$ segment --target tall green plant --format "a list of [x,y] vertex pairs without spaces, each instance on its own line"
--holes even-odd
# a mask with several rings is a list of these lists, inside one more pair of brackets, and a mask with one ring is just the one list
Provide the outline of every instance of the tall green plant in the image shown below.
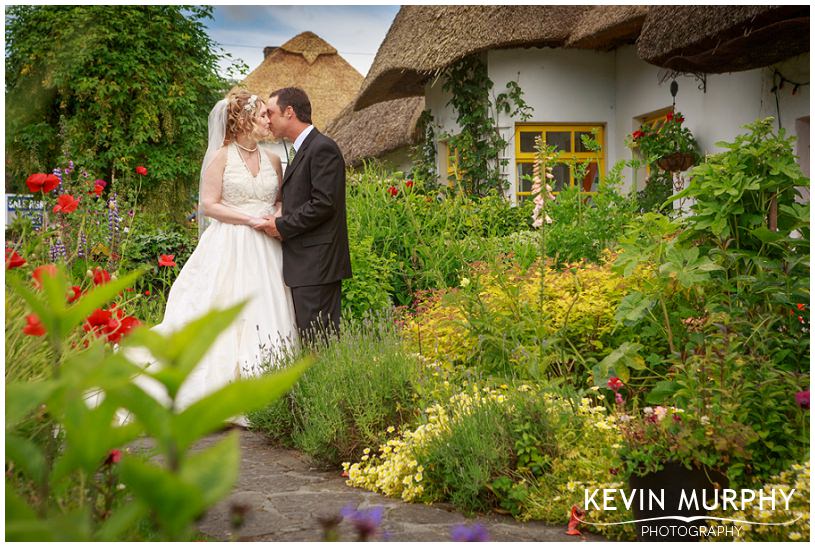
[[[228,418],[262,407],[283,394],[308,365],[303,363],[274,375],[235,381],[182,410],[174,405],[179,388],[212,343],[237,315],[242,305],[209,313],[168,337],[145,329],[131,334],[123,345],[147,347],[161,364],[160,370],[143,372],[165,388],[171,403],[165,407],[131,381],[141,369],[126,359],[126,350],[112,353],[97,343],[82,351],[68,344],[73,330],[95,309],[114,297],[138,277],[138,272],[99,286],[71,305],[66,305],[67,279],[63,273],[42,276],[42,293],[32,292],[11,272],[9,280],[15,294],[23,298],[43,323],[54,360],[51,374],[43,379],[6,385],[6,539],[13,541],[111,541],[130,537],[139,521],[148,516],[156,522],[164,539],[179,540],[191,538],[194,521],[208,508],[228,493],[236,480],[239,455],[237,436],[231,435],[207,449],[193,452],[190,447],[203,436],[219,429]],[[144,433],[155,441],[159,461],[118,450]],[[117,415],[124,408],[135,417],[127,425],[117,425]],[[45,434],[28,436],[32,423],[46,423]],[[131,499],[122,504],[116,487],[122,481]]]

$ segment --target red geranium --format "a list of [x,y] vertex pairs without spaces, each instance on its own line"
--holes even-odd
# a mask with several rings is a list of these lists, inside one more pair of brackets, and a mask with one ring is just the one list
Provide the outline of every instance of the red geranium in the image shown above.
[[147,172],[147,168],[143,166],[137,166],[135,170],[137,174],[141,175],[142,176],[146,176],[148,171]]
[[48,264],[41,266],[37,267],[32,273],[32,277],[34,281],[36,288],[41,289],[42,287],[42,278],[44,274],[46,274],[51,277],[56,277],[58,271],[56,264]]
[[668,112],[666,115],[666,121],[672,121],[674,117],[674,113],[672,112]]
[[111,280],[111,275],[105,270],[98,266],[93,272],[93,281],[96,286],[107,283]]
[[31,192],[37,192],[41,191],[47,193],[55,189],[59,185],[60,180],[56,175],[40,173],[35,173],[28,177],[26,184]]
[[390,186],[387,191],[391,196],[396,197],[398,193],[398,189],[394,186]]
[[174,261],[174,255],[159,255],[158,265],[161,267],[173,267],[177,265]]
[[635,141],[643,137],[644,136],[644,132],[640,130],[637,130],[632,133],[632,139]]
[[23,331],[26,335],[37,336],[42,336],[46,334],[46,330],[36,314],[30,314],[26,316],[26,320],[27,324],[24,326]]
[[11,248],[7,247],[6,250],[6,268],[10,270],[23,266],[26,262],[26,260],[16,253],[16,251]]
[[57,201],[57,205],[54,205],[53,212],[57,212],[70,213],[76,210],[80,201],[76,199],[70,194],[63,194],[58,197]]

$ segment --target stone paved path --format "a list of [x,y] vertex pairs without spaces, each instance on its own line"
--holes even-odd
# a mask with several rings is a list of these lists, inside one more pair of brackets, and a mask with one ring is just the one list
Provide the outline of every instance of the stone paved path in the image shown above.
[[[603,540],[597,536],[574,537],[565,535],[565,526],[553,527],[534,522],[520,523],[508,516],[489,515],[468,519],[445,504],[412,504],[367,491],[347,486],[339,471],[325,472],[311,466],[307,457],[296,451],[272,446],[261,433],[239,430],[242,455],[239,479],[231,495],[208,512],[199,525],[199,530],[215,540],[233,540],[230,524],[230,505],[241,504],[249,508],[238,538],[247,541],[320,541],[322,532],[317,518],[338,515],[343,507],[350,505],[363,509],[379,506],[384,508],[382,527],[387,541],[450,541],[450,529],[457,524],[481,523],[487,530],[492,541],[558,541]],[[339,528],[342,540],[352,541],[356,536],[348,524],[342,523]],[[225,432],[206,437],[198,446],[205,447],[222,438]]]

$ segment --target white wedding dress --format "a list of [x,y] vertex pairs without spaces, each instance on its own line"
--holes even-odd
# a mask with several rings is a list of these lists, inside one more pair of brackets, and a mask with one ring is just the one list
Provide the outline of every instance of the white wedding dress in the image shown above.
[[[177,408],[182,409],[235,379],[257,374],[262,363],[274,364],[275,356],[297,341],[295,314],[290,289],[284,284],[282,272],[282,248],[280,242],[248,226],[223,223],[213,219],[202,235],[196,248],[183,267],[169,292],[163,321],[151,330],[164,334],[175,331],[215,307],[224,308],[248,300],[238,317],[216,340],[207,353],[184,383],[177,396]],[[272,215],[280,183],[275,170],[264,152],[260,152],[260,170],[254,178],[233,144],[229,144],[223,180],[222,203],[248,215],[258,217]],[[169,402],[166,392],[158,382],[146,376],[138,376],[136,382],[146,391],[162,402]],[[137,365],[157,366],[146,348],[130,348],[125,355]]]

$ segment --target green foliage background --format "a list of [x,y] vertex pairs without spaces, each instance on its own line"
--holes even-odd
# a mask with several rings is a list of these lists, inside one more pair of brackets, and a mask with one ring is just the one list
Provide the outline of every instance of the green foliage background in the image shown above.
[[[219,52],[205,30],[204,20],[212,17],[212,7],[158,6],[94,6],[8,6],[6,13],[6,192],[22,189],[28,173],[48,171],[70,159],[102,179],[134,170],[137,165],[147,166],[150,175],[144,183],[155,187],[169,183],[175,190],[191,187],[197,178],[206,143],[208,110],[228,88],[228,82],[216,73],[219,60],[230,56]],[[231,72],[246,69],[233,63]]]

